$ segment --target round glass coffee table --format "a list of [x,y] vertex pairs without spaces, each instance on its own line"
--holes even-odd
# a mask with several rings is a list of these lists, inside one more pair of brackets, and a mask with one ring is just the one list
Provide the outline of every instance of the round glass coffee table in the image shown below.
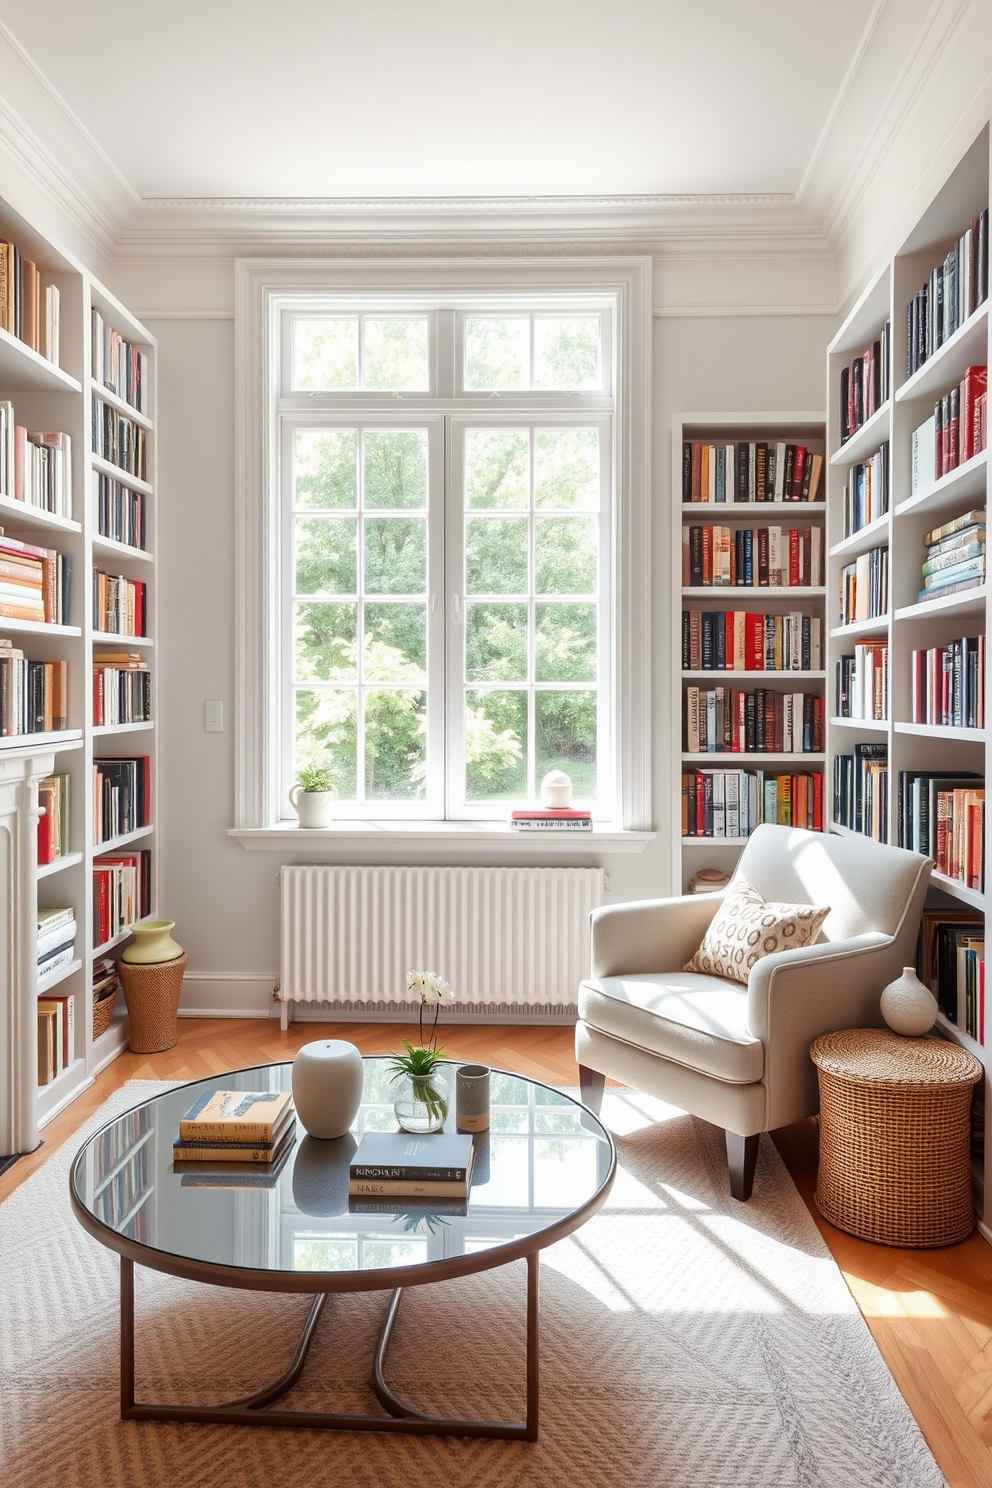
[[[387,1059],[366,1058],[363,1103],[350,1134],[333,1142],[310,1139],[298,1124],[296,1139],[275,1164],[173,1163],[180,1119],[204,1090],[290,1090],[292,1064],[259,1066],[180,1086],[142,1103],[105,1125],[79,1149],[69,1181],[73,1212],[90,1235],[120,1255],[121,1418],[538,1439],[539,1252],[577,1229],[601,1208],[613,1183],[617,1158],[611,1137],[594,1114],[562,1092],[524,1077],[493,1070],[491,1129],[476,1135],[470,1193],[466,1201],[348,1198],[350,1157],[364,1131],[396,1131]],[[135,1402],[134,1263],[182,1278],[249,1290],[317,1294],[288,1370],[271,1384],[249,1396],[216,1406]],[[522,1422],[432,1416],[404,1404],[385,1383],[385,1359],[404,1288],[476,1273],[520,1259],[527,1260],[526,1417]],[[361,1414],[269,1408],[299,1380],[321,1311],[330,1292],[393,1291],[374,1357],[371,1384],[384,1414]]]

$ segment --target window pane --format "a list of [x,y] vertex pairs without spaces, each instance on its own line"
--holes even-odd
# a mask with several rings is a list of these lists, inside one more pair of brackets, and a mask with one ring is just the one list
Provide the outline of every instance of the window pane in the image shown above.
[[337,318],[320,317],[305,319],[299,318],[293,320],[293,388],[302,391],[358,390],[358,317]]
[[584,691],[536,692],[535,699],[536,762],[536,778],[541,779],[550,770],[563,770],[571,777],[575,796],[580,799],[594,799],[596,794],[596,741],[597,704],[595,692]]
[[428,502],[427,469],[427,432],[423,430],[396,432],[367,432],[364,437],[364,504],[367,508],[426,509]]
[[521,390],[530,387],[529,345],[530,333],[530,318],[483,318],[467,317],[465,323],[465,387],[469,390]]
[[314,690],[299,689],[296,694],[296,770],[305,765],[330,765],[339,798],[355,800],[357,775],[357,690],[352,687]]
[[596,628],[597,608],[595,604],[558,604],[538,603],[535,607],[536,632],[535,679],[540,682],[595,681],[597,657]]
[[530,454],[528,433],[521,431],[468,430],[465,437],[466,483],[466,500],[469,507],[490,508],[526,508],[529,504],[529,478]]
[[364,680],[371,682],[411,682],[422,683],[426,681],[426,604],[383,604],[365,603]]
[[427,559],[427,524],[424,518],[404,518],[382,517],[366,519],[364,526],[365,551],[364,559],[365,592],[369,594],[400,594],[423,595],[426,591]]
[[357,603],[346,603],[306,603],[296,605],[294,640],[294,678],[295,682],[357,680]]
[[371,690],[365,693],[365,789],[367,798],[382,800],[405,800],[422,798],[425,793],[426,779],[426,692],[411,690]]
[[309,517],[297,519],[295,523],[295,592],[299,594],[340,593],[357,593],[357,518]]
[[465,676],[467,681],[526,681],[528,677],[527,656],[527,604],[498,604],[470,604],[466,606],[466,643]]
[[529,520],[525,517],[478,517],[469,519],[466,525],[466,592],[470,594],[526,594],[528,587],[527,538]]
[[294,462],[294,499],[296,507],[329,509],[338,508],[355,508],[357,504],[357,438],[355,430],[301,431],[295,433]]
[[500,692],[469,692],[466,697],[465,733],[466,747],[466,800],[478,802],[525,797],[527,787],[527,694],[521,690]]
[[589,390],[600,388],[600,323],[598,315],[562,318],[536,317],[534,324],[535,352],[534,387],[541,389]]
[[536,575],[535,592],[550,594],[595,594],[597,590],[597,554],[598,544],[597,519],[589,517],[539,517],[535,518]]
[[595,509],[599,507],[600,484],[598,430],[594,429],[540,431],[535,438],[535,503],[538,507],[565,509]]
[[426,317],[394,319],[364,319],[365,385],[367,390],[390,390],[429,391],[428,354],[428,321]]

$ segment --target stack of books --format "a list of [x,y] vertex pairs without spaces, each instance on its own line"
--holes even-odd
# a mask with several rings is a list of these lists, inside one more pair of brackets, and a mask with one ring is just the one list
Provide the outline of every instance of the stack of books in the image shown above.
[[984,450],[987,444],[987,365],[969,366],[960,384],[936,400],[933,415],[913,431],[912,442],[911,490],[915,492],[937,481]]
[[704,868],[697,871],[689,881],[689,891],[693,894],[702,894],[720,892],[726,889],[729,884],[732,875],[728,872],[717,868]]
[[592,819],[590,810],[571,808],[524,808],[511,811],[511,826],[513,830],[532,832],[565,830],[563,831],[592,831]]
[[923,565],[923,587],[918,596],[919,600],[927,600],[981,586],[985,582],[986,514],[984,509],[975,509],[925,534],[926,560]]
[[763,441],[739,441],[716,445],[686,440],[683,444],[682,498],[684,503],[809,502],[816,500],[824,456],[800,444]]
[[823,536],[821,527],[787,528],[776,526],[732,529],[728,526],[685,526],[682,539],[682,584],[688,587],[798,587],[818,586],[823,584]]
[[918,953],[918,973],[936,997],[941,1015],[982,1045],[986,1043],[985,1024],[984,922],[972,910],[924,910],[921,924]]
[[140,653],[116,652],[93,652],[93,718],[94,726],[107,726],[149,720],[151,705],[150,673],[147,662]]
[[39,906],[37,913],[38,936],[37,943],[37,973],[40,982],[57,970],[72,961],[77,927],[73,907],[44,908]]
[[276,1164],[296,1139],[295,1111],[290,1092],[220,1090],[203,1092],[180,1120],[178,1137],[173,1144],[174,1162],[239,1163]]
[[840,622],[845,625],[884,615],[887,608],[889,553],[888,547],[877,547],[857,557],[854,562],[843,567],[840,572]]
[[368,1207],[383,1211],[406,1207],[410,1200],[444,1201],[454,1205],[465,1206],[470,1187],[474,1148],[472,1134],[441,1133],[419,1136],[401,1132],[391,1133],[366,1132],[363,1136],[349,1166],[349,1208],[361,1209]]
[[890,322],[886,320],[880,338],[872,342],[863,354],[855,359],[851,365],[842,369],[840,375],[840,438],[842,445],[874,415],[890,396],[891,379],[890,368]]
[[37,862],[42,867],[71,852],[71,776],[65,772],[41,779],[38,786],[39,817],[37,835]]
[[838,717],[883,721],[887,719],[887,704],[889,692],[888,659],[888,640],[873,640],[855,644],[854,655],[841,656],[836,663],[837,713]]
[[989,210],[987,206],[957,240],[907,306],[907,377],[911,377],[965,322],[988,297],[988,244]]
[[911,702],[913,723],[946,727],[985,728],[985,635],[957,639],[942,647],[914,650],[911,657]]
[[851,536],[887,512],[889,507],[889,443],[885,440],[876,453],[863,462],[853,466],[844,489],[845,537]]

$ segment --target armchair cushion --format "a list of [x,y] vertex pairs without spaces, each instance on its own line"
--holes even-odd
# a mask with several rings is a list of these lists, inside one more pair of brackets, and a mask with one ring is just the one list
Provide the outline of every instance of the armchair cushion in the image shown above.
[[831,907],[767,902],[738,872],[706,931],[699,949],[685,967],[685,971],[729,978],[746,985],[752,968],[762,958],[779,952],[808,946],[816,940]]
[[586,980],[579,986],[578,1005],[579,1019],[603,1033],[729,1083],[744,1084],[762,1080],[764,1069],[763,1043],[748,1031],[748,993],[736,983],[714,976],[674,971],[605,977]]

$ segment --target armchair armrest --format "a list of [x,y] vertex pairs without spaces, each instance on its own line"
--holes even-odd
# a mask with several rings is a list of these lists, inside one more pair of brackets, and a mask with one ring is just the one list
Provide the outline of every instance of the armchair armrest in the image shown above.
[[762,1041],[765,1051],[764,1082],[767,1094],[767,1129],[774,1129],[818,1110],[817,1074],[808,1053],[810,1043],[824,1033],[846,1028],[882,1026],[879,997],[883,988],[902,967],[895,938],[874,930],[844,941],[820,944],[763,957],[752,969],[748,984],[748,1030]]
[[694,895],[605,906],[593,911],[591,918],[591,975],[596,978],[680,969],[694,954],[722,899],[722,894]]

